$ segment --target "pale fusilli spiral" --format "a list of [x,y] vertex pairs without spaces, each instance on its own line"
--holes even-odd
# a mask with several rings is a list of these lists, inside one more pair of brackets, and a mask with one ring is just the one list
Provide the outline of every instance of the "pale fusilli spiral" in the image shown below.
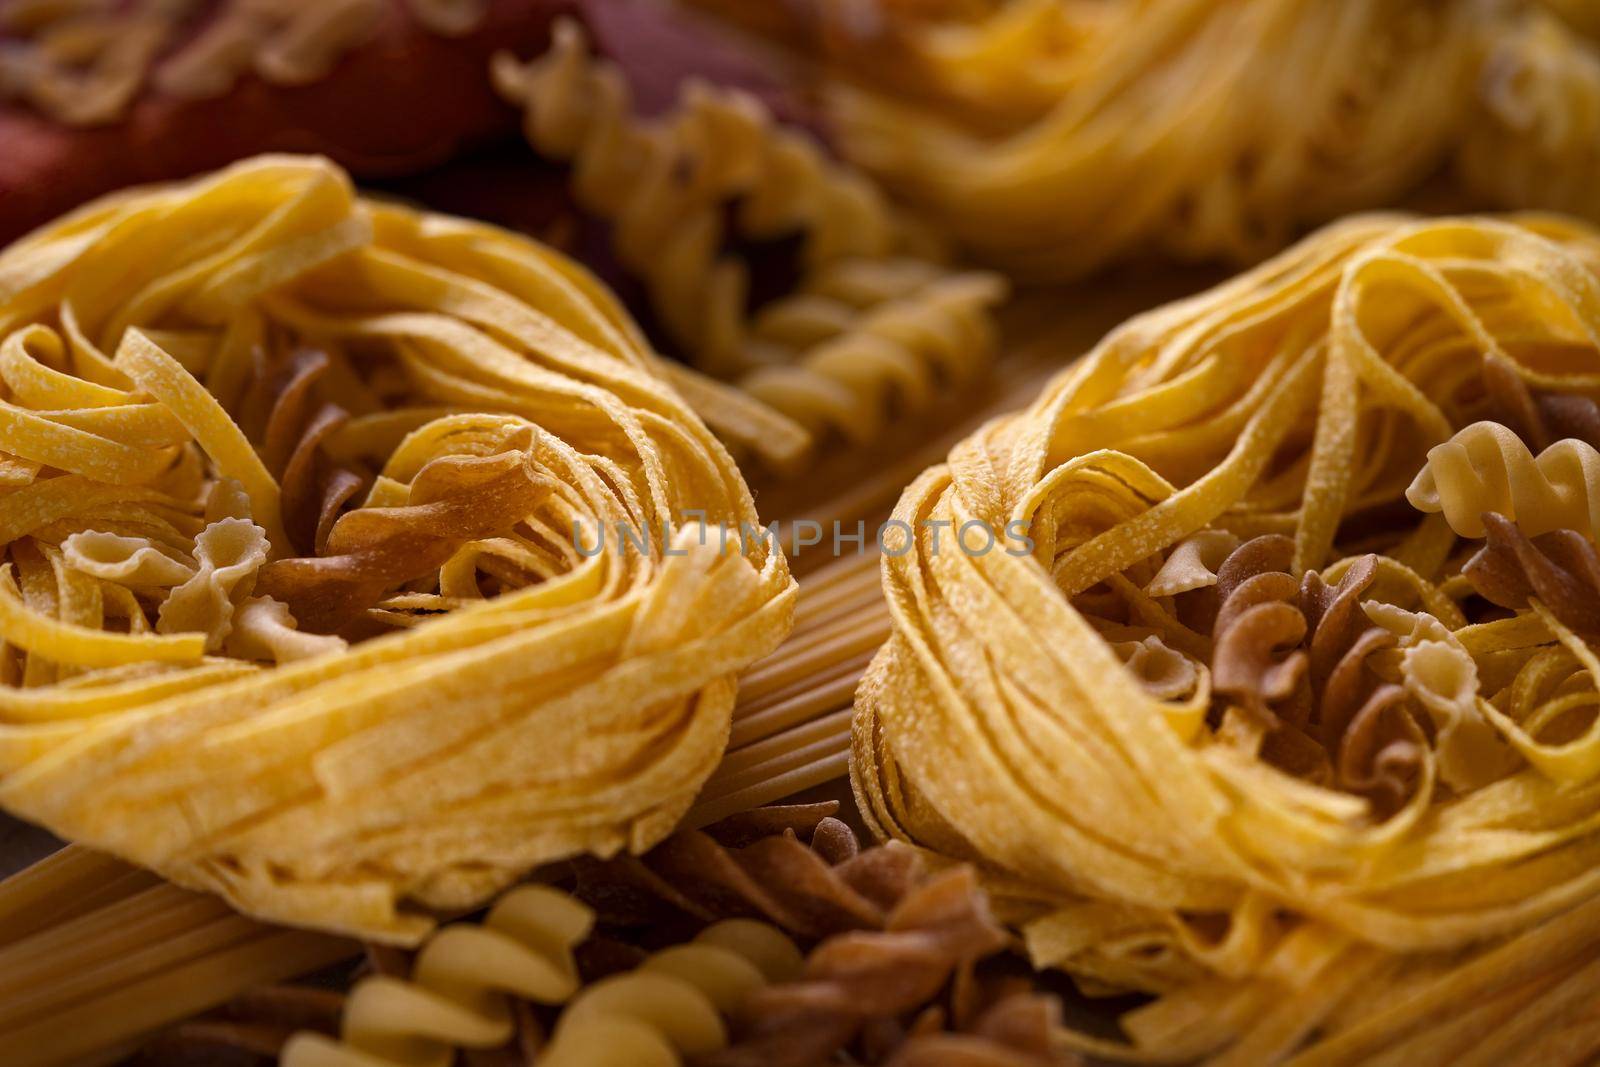
[[579,979],[571,950],[587,937],[593,922],[593,912],[570,896],[545,886],[526,886],[503,896],[481,923],[458,923],[439,930],[418,954],[410,982],[379,974],[357,984],[348,998],[342,1020],[342,1043],[309,1031],[298,1034],[283,1048],[281,1067],[415,1067],[450,1062],[457,1048],[492,1048],[504,1044],[512,1035],[511,997],[543,1004],[562,1004],[578,989]]
[[690,82],[675,113],[649,124],[634,117],[631,92],[620,69],[590,55],[587,37],[575,21],[558,22],[550,51],[524,66],[505,54],[497,57],[492,71],[501,94],[525,108],[525,132],[532,146],[550,159],[572,162],[576,197],[586,209],[616,224],[615,244],[625,265],[643,275],[668,332],[701,360],[713,366],[737,365],[748,279],[742,262],[722,256],[724,202],[743,197],[736,224],[741,235],[757,239],[802,232],[805,261],[814,267],[851,256],[880,257],[894,252],[899,241],[894,215],[875,187],[863,177],[830,163],[816,145],[798,132],[774,130],[771,117],[754,99],[738,92]]
[[[753,370],[740,379],[741,389],[799,422],[816,437],[831,431],[859,445],[877,438],[896,411],[924,408],[940,395],[941,387],[972,381],[981,374],[995,348],[995,332],[988,308],[1002,297],[1004,285],[994,276],[978,273],[937,277],[905,294],[857,311],[851,324],[799,354],[793,363],[776,363]],[[837,303],[824,296],[816,303],[801,303],[813,294],[802,294],[778,307],[767,323],[782,321],[788,328],[805,324],[822,331],[828,328]],[[875,264],[850,263],[841,267],[869,269]]]
[[702,1057],[727,1047],[730,1037],[723,1018],[737,1011],[752,994],[769,985],[797,979],[804,963],[797,946],[774,926],[749,919],[731,919],[710,926],[689,943],[670,947],[652,955],[634,971],[590,984],[571,1001],[556,1024],[549,1044],[537,1062],[543,1067],[678,1067],[685,1059]]
[[[834,163],[803,133],[778,129],[761,103],[737,91],[690,83],[676,112],[656,123],[635,119],[628,85],[615,65],[591,57],[583,32],[571,21],[558,24],[551,51],[527,65],[499,56],[493,70],[501,94],[526,109],[526,137],[544,156],[573,164],[576,197],[587,210],[613,223],[619,259],[643,279],[662,327],[699,367],[740,384],[817,435],[835,430],[858,442],[873,438],[892,411],[922,407],[940,385],[966,380],[986,361],[992,348],[988,309],[1004,295],[1001,279],[988,274],[953,274],[929,261],[929,240],[894,211],[873,183],[854,171]],[[796,293],[775,302],[752,320],[746,311],[751,280],[745,263],[723,249],[730,236],[758,241],[800,234],[804,277]]]
[[1524,442],[1504,424],[1478,421],[1429,451],[1426,464],[1406,492],[1407,500],[1422,512],[1442,512],[1452,529],[1460,536],[1478,538],[1485,536],[1482,514],[1493,511],[1515,521],[1529,537],[1561,529],[1574,529],[1593,539],[1600,526],[1600,451],[1575,439],[1560,440],[1534,457]]

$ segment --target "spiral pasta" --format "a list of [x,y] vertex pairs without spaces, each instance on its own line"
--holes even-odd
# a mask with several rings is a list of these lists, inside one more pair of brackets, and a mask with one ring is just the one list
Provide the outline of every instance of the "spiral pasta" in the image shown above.
[[[1496,404],[1485,370],[1493,359],[1538,395],[1592,399],[1600,389],[1600,233],[1567,221],[1373,217],[1347,220],[1214,290],[1134,318],[1052,383],[1026,411],[991,422],[905,491],[882,574],[895,627],[858,690],[851,769],[858,800],[874,832],[982,864],[1008,918],[1021,925],[1036,963],[1064,967],[1093,989],[1143,989],[1157,998],[1122,1017],[1126,1044],[1068,1032],[1069,1045],[1127,1061],[1320,1064],[1459,1062],[1492,1009],[1531,995],[1552,1005],[1600,995],[1594,952],[1600,941],[1599,662],[1574,632],[1535,602],[1509,616],[1468,597],[1454,515],[1424,514],[1406,501],[1414,480],[1454,500],[1466,464],[1524,447],[1510,430],[1474,427]],[[1528,490],[1507,469],[1472,475],[1498,505],[1522,507]],[[1580,492],[1529,506],[1531,521],[1590,522]],[[970,526],[1027,534],[1008,550],[977,551],[951,533]],[[1188,667],[1153,672],[1131,655],[1143,647]],[[1556,484],[1583,486],[1575,459]],[[1452,437],[1486,440],[1482,457]]]
[[1490,39],[1479,83],[1478,106],[1458,152],[1458,169],[1469,188],[1502,204],[1567,211],[1600,218],[1600,196],[1589,177],[1600,160],[1600,46],[1572,32],[1557,18],[1535,9],[1525,12],[1517,22],[1506,21]]
[[[347,52],[367,41],[384,16],[386,0],[328,0],[312,4],[291,0],[236,0],[210,5],[194,0],[143,0],[123,6],[73,0],[62,3],[14,3],[0,17],[0,27],[18,32],[23,40],[0,52],[0,98],[19,97],[57,122],[84,127],[121,120],[148,82],[168,96],[209,99],[227,93],[245,73],[278,85],[303,85],[325,77]],[[483,0],[409,0],[408,9],[417,22],[433,32],[455,36],[473,30],[488,10]],[[188,31],[197,16],[205,23],[198,34]]]
[[588,937],[594,918],[587,908],[562,892],[544,886],[525,886],[505,894],[480,923],[452,923],[433,934],[417,955],[409,981],[382,975],[362,979],[349,994],[342,1013],[340,1042],[308,1031],[295,1035],[285,1046],[279,1059],[282,1067],[413,1067],[449,1061],[457,1048],[491,1048],[506,1044],[512,1033],[511,997],[545,1005],[565,1003],[580,987],[572,949]]
[[673,1067],[726,1048],[729,1038],[724,1018],[740,1009],[747,999],[767,985],[793,979],[801,970],[802,956],[793,942],[774,926],[748,919],[729,919],[710,925],[689,943],[654,952],[636,970],[586,986],[563,1011],[538,1062],[546,1067]]
[[1592,186],[1600,97],[1600,54],[1592,5],[1571,0],[1513,0],[1332,4],[1309,0],[1260,0],[1223,4],[1184,0],[1104,4],[1054,0],[838,4],[818,0],[766,6],[699,0],[695,4],[826,57],[823,94],[844,155],[916,202],[981,256],[1020,274],[1055,279],[1078,277],[1110,261],[1160,255],[1254,263],[1311,223],[1396,202],[1437,170],[1449,170],[1477,203],[1518,208],[1545,207],[1600,217]]
[[1515,433],[1500,423],[1484,421],[1469,425],[1429,451],[1426,464],[1406,492],[1407,499],[1422,512],[1441,513],[1458,535],[1475,539],[1486,535],[1482,515],[1493,511],[1515,521],[1529,536],[1570,528],[1593,539],[1600,530],[1600,452],[1585,442],[1569,439],[1559,440],[1535,456]]
[[795,589],[780,551],[760,537],[718,537],[709,527],[756,528],[751,496],[728,453],[676,393],[614,299],[580,268],[539,245],[485,226],[359,201],[341,171],[317,159],[263,157],[188,184],[133,191],[94,204],[0,253],[0,441],[7,484],[0,498],[0,804],[11,811],[267,918],[408,942],[432,926],[421,907],[471,907],[543,859],[642,848],[668,834],[714,767],[727,740],[737,671],[772,649],[789,628]]
[[1441,163],[1470,104],[1478,41],[1488,21],[1480,4],[1423,2],[1327,4],[1306,0],[1259,0],[1221,5],[1190,0],[1108,5],[1019,0],[976,20],[906,19],[891,27],[890,60],[875,37],[853,55],[862,84],[832,83],[825,90],[843,154],[916,203],[984,259],[1031,278],[1068,279],[1151,249],[1170,256],[1251,262],[1287,242],[1302,225],[1394,201]]
[[[572,164],[575,195],[583,207],[612,224],[619,259],[643,278],[663,328],[697,366],[739,385],[819,438],[835,432],[858,442],[874,438],[892,413],[923,407],[943,389],[968,381],[986,364],[994,346],[988,311],[1005,293],[1001,280],[989,274],[954,274],[927,261],[928,238],[894,210],[868,178],[829,159],[805,134],[780,128],[755,98],[696,82],[687,87],[677,111],[654,123],[633,118],[629,86],[616,66],[592,56],[577,22],[558,22],[551,51],[525,65],[498,56],[493,71],[502,96],[525,109],[526,137],[543,156]],[[750,280],[745,263],[722,247],[731,236],[759,242],[798,234],[803,276],[799,289],[748,321]]]

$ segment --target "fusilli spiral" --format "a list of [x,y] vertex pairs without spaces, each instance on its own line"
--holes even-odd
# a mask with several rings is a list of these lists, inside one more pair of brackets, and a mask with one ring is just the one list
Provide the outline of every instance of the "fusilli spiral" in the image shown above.
[[1460,430],[1450,440],[1429,449],[1426,464],[1406,491],[1407,499],[1422,512],[1441,513],[1458,535],[1477,539],[1486,535],[1482,515],[1492,511],[1516,522],[1525,534],[1533,536],[1569,528],[1593,539],[1600,531],[1600,452],[1585,442],[1569,439],[1558,441],[1535,456],[1521,438],[1503,424],[1480,421]]
[[[994,345],[988,311],[1005,293],[1001,280],[988,274],[953,274],[927,261],[927,239],[892,208],[869,179],[833,161],[804,133],[781,129],[755,98],[702,83],[689,84],[678,111],[653,123],[634,118],[627,81],[614,65],[591,56],[582,30],[571,20],[558,23],[551,51],[526,65],[498,56],[493,72],[503,96],[524,108],[527,139],[543,156],[572,163],[576,198],[585,208],[612,223],[619,259],[644,279],[662,326],[696,365],[741,387],[819,436],[835,432],[859,443],[874,438],[892,414],[922,407],[946,388],[970,380],[987,361]],[[749,282],[746,264],[723,249],[730,236],[759,241],[796,234],[801,236],[803,277],[797,293],[776,301],[748,322]]]
[[547,1005],[565,1003],[580,987],[572,950],[588,936],[594,920],[590,910],[562,892],[544,886],[526,886],[505,894],[480,923],[456,923],[438,930],[418,952],[409,980],[380,975],[361,980],[350,993],[343,1010],[340,1042],[308,1031],[295,1035],[284,1048],[280,1060],[283,1067],[419,1067],[450,1062],[459,1048],[493,1048],[505,1044],[512,1035],[511,997]]
[[775,927],[750,919],[729,919],[711,925],[689,942],[654,953],[635,971],[590,984],[571,1000],[554,1026],[549,1044],[537,1062],[543,1067],[672,1067],[713,1054],[728,1046],[729,1036],[725,1018],[739,1011],[751,996],[770,984],[792,980],[801,972],[802,956],[795,944]]

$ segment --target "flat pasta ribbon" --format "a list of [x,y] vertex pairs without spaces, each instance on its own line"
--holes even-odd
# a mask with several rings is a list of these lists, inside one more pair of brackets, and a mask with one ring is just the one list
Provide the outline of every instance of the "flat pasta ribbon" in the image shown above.
[[729,454],[672,387],[613,296],[575,264],[539,244],[485,226],[357,199],[345,174],[320,159],[263,156],[190,183],[129,191],[94,203],[0,253],[0,425],[6,472],[0,495],[0,805],[63,836],[124,857],[267,919],[413,942],[433,925],[425,909],[474,906],[539,862],[569,854],[642,849],[669,833],[717,762],[728,735],[737,672],[775,647],[790,626],[795,589],[781,553],[761,539],[719,538],[715,527],[757,527],[751,496]]
[[[1566,220],[1374,217],[1346,220],[1214,290],[1134,318],[1052,382],[1027,410],[990,422],[907,489],[894,514],[907,538],[888,546],[882,574],[894,627],[857,693],[851,778],[873,831],[979,865],[1038,964],[1063,967],[1090,990],[1143,990],[1157,999],[1122,1016],[1125,1043],[1067,1030],[1064,1044],[1129,1062],[1358,1064],[1392,1045],[1403,1062],[1454,1062],[1470,1045],[1469,1005],[1507,1003],[1535,977],[1552,1002],[1600,994],[1593,956],[1600,933],[1600,661],[1571,628],[1590,555],[1550,541],[1491,540],[1489,564],[1466,565],[1481,505],[1529,519],[1528,538],[1556,523],[1588,533],[1588,445],[1564,439],[1545,463],[1492,415],[1505,403],[1507,373],[1531,396],[1570,399],[1573,411],[1600,394],[1600,233]],[[1007,550],[963,551],[947,532],[969,525],[1026,533]],[[1141,647],[1188,667],[1156,672],[1180,684],[1154,686]],[[1497,577],[1494,605],[1472,594],[1487,565]]]

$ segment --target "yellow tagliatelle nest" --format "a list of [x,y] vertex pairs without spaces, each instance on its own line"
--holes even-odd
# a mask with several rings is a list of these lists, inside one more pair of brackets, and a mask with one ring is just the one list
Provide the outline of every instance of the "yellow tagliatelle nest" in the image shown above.
[[[1595,22],[1584,0],[1555,0],[1552,6],[1571,8],[1569,24],[1523,0],[1104,0],[979,0],[970,4],[840,4],[798,0],[784,9],[805,11],[833,60],[824,94],[841,155],[879,177],[972,251],[1012,272],[1047,279],[1074,279],[1114,261],[1157,255],[1251,263],[1282,247],[1307,225],[1398,202],[1435,173],[1450,170],[1475,200],[1494,206],[1600,213],[1594,190],[1600,49],[1574,29]],[[793,40],[806,20],[766,14],[771,5],[694,2]]]
[[[1130,1045],[1076,1038],[1104,1054],[1148,1062],[1457,1063],[1493,1019],[1539,1004],[1480,1052],[1530,1064],[1576,1017],[1561,1009],[1600,995],[1600,699],[1593,633],[1600,570],[1588,497],[1593,444],[1548,439],[1600,433],[1600,232],[1550,218],[1421,220],[1387,215],[1348,220],[1217,289],[1130,320],[1021,413],[989,424],[906,490],[895,515],[916,536],[889,546],[883,574],[895,627],[858,694],[853,773],[860,806],[877,832],[982,864],[1023,928],[1037,963],[1063,966],[1091,988],[1142,989],[1160,996],[1122,1018]],[[1482,511],[1498,512],[1494,558],[1484,556]],[[1008,534],[989,552],[981,528]]]
[[724,448],[666,383],[655,358],[614,299],[582,269],[543,246],[486,226],[356,199],[346,176],[323,160],[268,156],[189,184],[132,191],[93,204],[0,254],[0,636],[0,806],[71,838],[135,861],[262,917],[401,941],[431,925],[410,903],[447,909],[475,904],[537,862],[576,852],[644,848],[672,828],[717,762],[728,735],[737,671],[773,648],[789,628],[794,591],[782,554],[759,538],[719,538],[716,527],[756,524],[750,493]]

